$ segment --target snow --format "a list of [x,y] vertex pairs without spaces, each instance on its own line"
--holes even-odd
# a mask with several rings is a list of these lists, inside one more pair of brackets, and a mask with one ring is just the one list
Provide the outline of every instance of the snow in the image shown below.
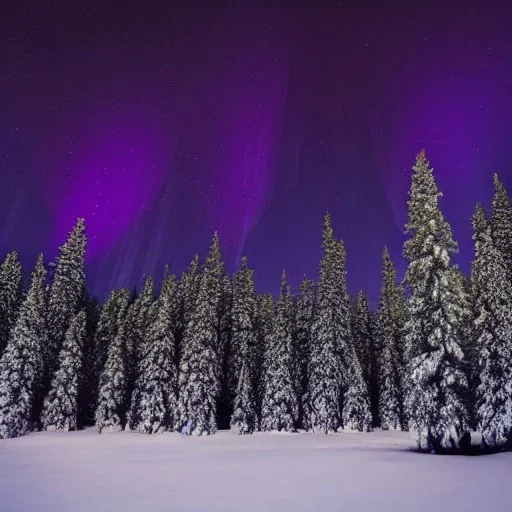
[[239,436],[227,431],[199,438],[166,433],[149,435],[125,432],[99,435],[93,428],[77,432],[42,432],[0,442],[0,508],[1,512],[120,511],[236,512],[369,511],[459,512],[506,510],[512,501],[512,488],[510,484],[511,452],[481,457],[436,456],[412,452],[410,434],[401,432],[341,433],[337,435],[257,433],[251,436]]

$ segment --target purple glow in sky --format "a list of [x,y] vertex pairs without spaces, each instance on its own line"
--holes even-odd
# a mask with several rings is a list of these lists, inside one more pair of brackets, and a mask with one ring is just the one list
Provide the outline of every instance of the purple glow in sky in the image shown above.
[[52,11],[48,5],[12,5],[3,19],[0,88],[4,106],[0,119],[0,250],[18,250],[28,265],[42,247],[50,258],[78,215],[86,218],[89,236],[88,277],[91,291],[104,297],[111,287],[139,285],[144,274],[159,278],[166,263],[178,274],[196,252],[204,256],[214,230],[218,229],[228,270],[233,271],[241,255],[247,253],[259,291],[277,291],[281,269],[286,268],[294,286],[305,273],[316,277],[320,252],[322,216],[329,209],[337,235],[345,239],[348,257],[348,282],[351,293],[363,287],[374,301],[379,289],[381,250],[386,243],[400,267],[410,167],[419,148],[425,147],[444,195],[442,207],[462,250],[458,260],[467,271],[472,254],[469,220],[477,201],[489,202],[494,171],[512,192],[509,120],[512,116],[512,9],[492,1],[480,6],[386,6],[317,4],[233,5],[223,1],[199,7],[175,3],[162,6],[116,2],[71,2]]

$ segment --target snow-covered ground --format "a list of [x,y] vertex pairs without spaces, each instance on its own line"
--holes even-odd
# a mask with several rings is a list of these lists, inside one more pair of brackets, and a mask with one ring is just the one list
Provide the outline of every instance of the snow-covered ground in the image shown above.
[[376,432],[369,434],[345,433],[330,436],[307,434],[259,434],[243,437],[226,432],[203,438],[193,438],[170,434],[148,436],[130,433],[98,435],[93,429],[71,433],[36,433],[22,438],[0,441],[0,511],[5,512],[104,512],[214,511],[223,512],[378,511],[481,512],[512,510],[512,453],[480,457],[437,456],[414,453],[409,450],[412,444],[407,433]]

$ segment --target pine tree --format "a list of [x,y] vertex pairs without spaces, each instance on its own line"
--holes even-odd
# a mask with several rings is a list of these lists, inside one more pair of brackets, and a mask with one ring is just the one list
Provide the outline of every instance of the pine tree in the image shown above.
[[382,285],[376,322],[379,352],[378,375],[379,418],[381,427],[385,430],[391,429],[395,430],[407,428],[404,406],[405,406],[405,381],[404,363],[405,359],[403,339],[404,319],[404,310],[401,292],[396,279],[396,272],[387,248],[385,247],[382,258]]
[[7,345],[11,331],[14,326],[22,299],[22,267],[16,252],[10,252],[0,267],[0,357],[1,357]]
[[81,311],[73,317],[68,328],[59,357],[59,367],[53,378],[50,391],[44,402],[41,421],[44,430],[55,431],[65,431],[76,430],[78,425],[78,406],[79,376],[82,368],[83,358],[83,346],[86,335],[86,316],[85,311]]
[[279,298],[277,304],[277,312],[273,330],[266,348],[265,361],[264,389],[262,406],[261,429],[265,431],[294,431],[298,413],[298,401],[295,394],[293,376],[292,319],[292,304],[290,291],[285,274],[283,270]]
[[232,429],[242,434],[248,434],[253,432],[257,425],[256,407],[254,394],[256,350],[256,332],[254,323],[255,307],[255,301],[253,277],[253,272],[247,266],[247,259],[243,257],[240,268],[234,276],[233,285],[232,324],[231,341],[237,356],[232,360],[237,382],[234,395],[234,406],[230,424]]
[[364,291],[359,291],[353,308],[352,321],[352,336],[354,344],[368,390],[370,390],[372,384],[373,368],[373,357],[372,320],[367,296]]
[[[176,289],[176,280],[174,275],[165,275],[156,306],[156,318],[148,330],[146,346],[146,353],[141,361],[141,370],[135,385],[128,422],[133,430],[149,434],[172,430],[176,422],[176,415],[177,399],[176,395],[177,379],[177,369],[174,354],[175,346],[174,333],[174,304],[173,299]],[[136,422],[131,418],[137,418]]]
[[42,254],[38,259],[32,274],[29,290],[22,304],[9,342],[0,361],[0,438],[11,438],[26,434],[32,430],[34,421],[34,404],[41,386],[43,366],[43,349],[47,342],[46,317],[46,307],[44,293],[44,282],[46,274]]
[[308,391],[309,374],[308,370],[311,353],[311,339],[314,309],[315,295],[315,289],[314,282],[310,279],[304,278],[300,286],[296,306],[296,310],[294,326],[294,351],[295,391],[299,401],[298,424],[299,428],[307,430],[311,428],[310,422],[311,416],[310,402]]
[[96,426],[99,433],[106,432],[115,432],[123,430],[127,389],[128,384],[126,373],[126,332],[128,325],[127,321],[120,317],[124,313],[121,309],[118,314],[118,323],[119,327],[115,336],[108,348],[108,354],[106,363],[100,379],[99,386],[98,405],[95,415]]
[[200,279],[197,298],[185,331],[180,364],[179,379],[179,393],[178,408],[179,420],[178,429],[181,433],[196,435],[214,434],[217,429],[217,402],[221,392],[220,384],[221,362],[219,361],[220,345],[219,339],[220,309],[222,294],[223,267],[220,255],[218,236],[215,233]]
[[109,348],[116,336],[120,326],[120,322],[124,322],[128,306],[130,293],[126,289],[122,289],[111,292],[109,297],[102,306],[94,338],[93,359],[89,388],[93,396],[92,405],[93,411],[96,411],[99,388],[100,377],[103,372],[108,356]]
[[225,275],[223,279],[219,336],[221,351],[219,356],[221,367],[221,380],[220,384],[221,388],[217,409],[217,422],[220,429],[230,428],[230,424],[232,412],[233,400],[236,390],[232,385],[233,370],[232,369],[232,342],[231,338],[232,330],[232,317],[233,289],[232,282],[229,276]]
[[154,296],[154,285],[152,277],[147,277],[144,282],[143,288],[140,294],[133,303],[129,306],[125,323],[125,330],[126,344],[125,349],[126,359],[125,363],[127,383],[127,387],[125,409],[130,411],[126,425],[127,429],[134,429],[140,424],[141,418],[137,415],[140,410],[139,395],[134,394],[135,385],[138,378],[141,373],[141,364],[147,352],[148,346],[148,332],[154,320],[156,313],[154,306],[155,301]]
[[406,332],[406,345],[411,355],[407,404],[411,428],[417,431],[419,449],[440,452],[455,449],[468,426],[468,414],[464,404],[464,397],[467,392],[467,380],[463,370],[464,355],[461,348],[461,328],[468,310],[467,300],[460,282],[450,265],[450,254],[454,253],[457,247],[452,237],[451,230],[437,206],[440,195],[432,171],[423,151],[417,156],[413,169],[412,182],[409,194],[407,231],[410,235],[404,246],[404,255],[408,264],[404,281],[408,292]]
[[347,342],[348,334],[342,315],[345,292],[343,284],[345,279],[344,256],[343,248],[335,239],[330,220],[330,216],[326,215],[324,220],[323,239],[323,247],[324,255],[320,264],[320,271],[317,292],[317,301],[312,332],[312,352],[311,350],[309,393],[312,414],[311,423],[313,430],[327,433],[337,431],[341,424],[340,409],[342,372],[340,343]]
[[84,259],[86,246],[85,223],[83,219],[78,219],[76,224],[68,235],[64,244],[60,247],[52,282],[49,293],[48,312],[49,344],[45,362],[46,386],[48,390],[55,369],[58,363],[58,355],[71,319],[78,312],[84,297],[85,287]]
[[485,217],[482,208],[478,206],[473,222],[475,233],[475,259],[473,267],[473,287],[475,291],[473,304],[475,315],[475,327],[478,334],[477,344],[479,352],[480,383],[477,390],[477,411],[479,427],[485,447],[494,449],[507,445],[512,446],[512,284],[509,280],[504,255],[494,244],[489,227],[484,229]]
[[256,345],[254,367],[254,380],[253,387],[255,396],[256,412],[258,419],[258,425],[261,425],[261,412],[264,388],[265,360],[265,352],[270,342],[270,338],[273,332],[275,319],[274,314],[274,302],[271,294],[259,294],[256,299],[256,312],[255,319]]
[[493,180],[494,192],[492,203],[491,219],[490,221],[492,236],[495,246],[501,253],[506,266],[509,279],[512,279],[512,205],[508,196],[506,189],[500,181],[498,175],[494,174]]
[[311,402],[313,430],[327,433],[337,431],[341,426],[348,429],[371,430],[371,416],[368,392],[354,346],[351,342],[351,325],[350,302],[346,288],[345,275],[345,250],[343,244],[335,239],[328,214],[324,219],[323,242],[324,255],[320,264],[320,276],[318,286],[316,307],[312,333],[312,349],[310,365],[310,376],[309,393]]

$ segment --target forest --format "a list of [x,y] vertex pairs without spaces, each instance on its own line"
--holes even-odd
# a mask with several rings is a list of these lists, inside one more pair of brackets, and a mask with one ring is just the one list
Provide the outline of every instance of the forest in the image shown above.
[[84,262],[87,241],[85,219],[79,219],[60,248],[56,261],[48,265],[40,254],[26,284],[17,252],[8,253],[0,268],[0,438],[14,438],[37,430],[68,431],[94,426],[99,433],[127,430],[150,434],[173,431],[188,435],[208,435],[225,428],[245,435],[258,431],[313,431],[327,434],[345,430],[408,430],[416,433],[418,450],[439,453],[467,453],[471,432],[478,431],[482,438],[481,453],[512,448],[512,203],[498,176],[494,174],[494,195],[490,206],[477,205],[472,219],[474,254],[469,277],[452,262],[457,246],[439,205],[441,194],[424,151],[419,152],[412,168],[403,254],[407,271],[400,282],[387,248],[383,247],[381,292],[376,310],[372,312],[364,291],[351,298],[346,289],[346,249],[332,229],[329,214],[324,219],[318,281],[305,278],[293,294],[283,270],[279,296],[255,293],[253,273],[245,257],[232,277],[224,269],[217,233],[203,262],[196,255],[178,279],[166,267],[158,285],[148,276],[139,292],[114,289],[103,304],[87,292]]

